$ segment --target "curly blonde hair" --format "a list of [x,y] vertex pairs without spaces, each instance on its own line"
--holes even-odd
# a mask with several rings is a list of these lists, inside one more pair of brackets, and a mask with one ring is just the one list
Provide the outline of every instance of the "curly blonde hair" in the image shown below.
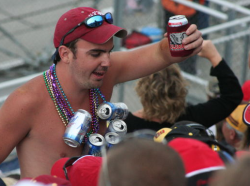
[[185,112],[186,103],[185,99],[188,92],[186,87],[188,82],[182,77],[180,69],[177,64],[173,64],[160,71],[150,75],[146,77],[141,78],[137,83],[135,89],[137,93],[140,98],[143,108],[143,118],[150,121],[154,118],[160,119],[160,123],[167,122],[173,124],[179,116]]

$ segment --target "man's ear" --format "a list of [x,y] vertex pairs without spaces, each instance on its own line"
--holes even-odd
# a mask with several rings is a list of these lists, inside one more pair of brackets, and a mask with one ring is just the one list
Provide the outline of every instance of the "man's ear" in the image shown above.
[[69,63],[70,61],[70,54],[71,52],[69,48],[63,45],[59,47],[58,52],[60,56],[62,62],[65,63]]

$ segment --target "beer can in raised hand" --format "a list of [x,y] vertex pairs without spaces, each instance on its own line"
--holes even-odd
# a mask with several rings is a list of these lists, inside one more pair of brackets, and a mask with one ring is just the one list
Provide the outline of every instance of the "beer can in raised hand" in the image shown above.
[[81,109],[79,109],[70,120],[66,128],[66,130],[63,137],[65,143],[70,146],[75,148],[79,146],[82,142],[87,131],[91,123],[92,119],[90,113],[85,110]]
[[126,118],[128,114],[128,108],[126,104],[121,102],[117,103],[105,102],[101,104],[100,104],[97,110],[97,113],[100,118],[104,120],[120,119],[122,120],[126,119]]
[[188,22],[187,18],[183,15],[177,15],[169,18],[169,20],[167,28],[169,44],[169,48],[170,50],[171,56],[176,57],[184,57],[189,55],[193,52],[193,48],[192,50],[185,50],[183,44],[182,45],[182,40],[187,37],[186,31],[190,25]]

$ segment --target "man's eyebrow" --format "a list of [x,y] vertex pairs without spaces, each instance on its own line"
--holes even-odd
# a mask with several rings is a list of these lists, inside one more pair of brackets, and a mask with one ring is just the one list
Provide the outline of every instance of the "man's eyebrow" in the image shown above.
[[[98,49],[92,49],[88,51],[91,52],[105,52],[103,53],[108,52],[106,51],[108,50]],[[108,51],[109,52],[111,52],[114,48],[114,46]]]

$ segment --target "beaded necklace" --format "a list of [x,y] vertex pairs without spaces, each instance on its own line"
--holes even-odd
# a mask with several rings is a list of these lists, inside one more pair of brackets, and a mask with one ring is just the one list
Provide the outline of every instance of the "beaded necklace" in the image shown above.
[[[60,84],[56,74],[55,66],[54,64],[46,71],[44,71],[43,75],[45,83],[46,86],[50,96],[51,97],[53,101],[60,118],[65,126],[67,126],[67,125],[70,120],[74,115],[74,111],[69,102],[66,95],[63,90],[62,86]],[[94,88],[96,89],[90,89],[89,92],[89,96],[90,110],[92,118],[91,127],[89,132],[85,135],[84,140],[86,142],[89,135],[93,133],[97,133],[99,130],[99,118],[97,114],[97,109],[99,105],[99,97],[98,99],[99,95],[103,101],[106,102],[104,95],[101,92],[99,88]]]

